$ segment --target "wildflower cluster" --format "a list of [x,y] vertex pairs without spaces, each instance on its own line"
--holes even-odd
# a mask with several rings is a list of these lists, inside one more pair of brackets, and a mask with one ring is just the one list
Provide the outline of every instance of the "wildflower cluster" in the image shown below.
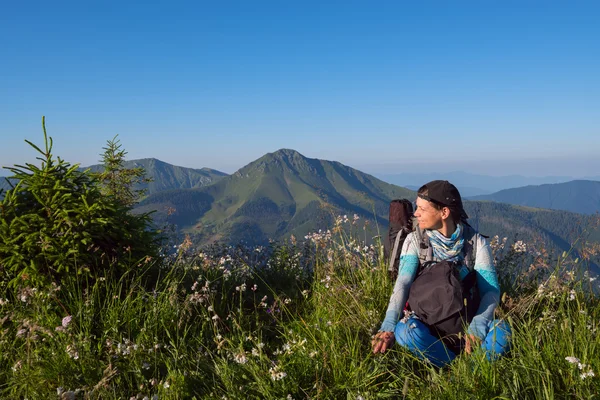
[[588,364],[582,364],[578,358],[571,356],[565,357],[566,362],[567,361],[571,364],[576,364],[578,369],[581,371],[585,371],[580,373],[580,378],[583,380],[587,378],[594,377],[595,375],[594,371],[592,370]]

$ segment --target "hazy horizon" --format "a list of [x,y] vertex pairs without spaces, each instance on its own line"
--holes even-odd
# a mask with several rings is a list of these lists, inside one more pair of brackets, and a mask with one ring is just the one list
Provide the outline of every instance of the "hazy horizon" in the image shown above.
[[[600,179],[600,159],[594,158],[566,159],[562,158],[552,159],[498,160],[463,162],[452,163],[449,167],[441,163],[431,162],[427,163],[421,162],[389,163],[355,164],[341,160],[321,158],[328,161],[336,161],[366,173],[373,175],[418,174],[434,174],[463,173],[496,177],[504,177],[514,175],[533,178],[552,177],[562,177],[576,179]],[[210,165],[199,164],[183,165],[158,156],[139,157],[133,158],[128,155],[127,160],[133,160],[145,158],[154,158],[172,165],[195,169],[208,168],[231,174],[255,160],[272,151],[268,151],[253,159],[238,165],[225,168],[221,168]],[[67,159],[55,151],[55,156],[59,156],[72,164],[79,163],[83,168],[100,163],[100,160],[87,163]],[[34,163],[40,163],[32,157],[22,161],[17,164]],[[3,167],[0,171],[0,176],[6,176],[11,173]],[[3,163],[0,159],[0,167],[13,166]],[[302,154],[308,158],[319,158],[306,154]]]

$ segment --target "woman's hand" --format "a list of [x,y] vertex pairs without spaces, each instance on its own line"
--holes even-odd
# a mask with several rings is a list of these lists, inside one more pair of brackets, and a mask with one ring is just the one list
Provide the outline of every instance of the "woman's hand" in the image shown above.
[[379,353],[383,353],[394,344],[395,338],[393,332],[378,332],[375,336],[372,341],[373,353],[375,354]]
[[465,338],[465,349],[464,349],[467,354],[471,354],[471,352],[481,345],[481,341],[479,338],[472,334],[468,334]]

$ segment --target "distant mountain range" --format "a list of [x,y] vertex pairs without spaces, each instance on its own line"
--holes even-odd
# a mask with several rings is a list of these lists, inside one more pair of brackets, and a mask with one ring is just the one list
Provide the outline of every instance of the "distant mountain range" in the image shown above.
[[[209,168],[195,169],[182,167],[169,164],[154,158],[141,159],[126,161],[124,166],[127,168],[144,167],[146,173],[146,177],[151,179],[150,183],[138,185],[134,189],[147,189],[146,195],[169,190],[178,189],[198,188],[212,184],[228,174]],[[94,172],[99,172],[104,169],[103,165],[98,164],[87,167],[82,167],[81,169],[88,169]],[[5,177],[0,176],[0,189],[8,190],[10,187],[6,181]],[[3,196],[0,193],[0,200]]]
[[10,189],[10,185],[6,181],[4,177],[0,177],[0,190],[8,191],[6,190]]
[[[266,155],[211,185],[196,189],[181,189],[155,193],[141,202],[135,210],[141,212],[157,210],[153,215],[158,225],[174,224],[179,232],[189,234],[195,243],[204,244],[220,241],[235,243],[242,241],[252,244],[264,244],[270,239],[278,240],[294,235],[299,238],[308,233],[331,228],[335,216],[346,214],[351,218],[356,213],[362,221],[369,220],[371,225],[364,236],[368,240],[378,233],[386,235],[389,200],[396,198],[416,199],[416,192],[386,183],[372,176],[336,162],[307,158],[292,150],[281,150]],[[546,248],[561,252],[567,250],[587,230],[591,231],[589,240],[600,241],[600,231],[591,217],[582,214],[505,204],[488,201],[464,201],[470,223],[484,234],[545,244]]]
[[[351,220],[355,214],[361,218],[356,227],[367,241],[379,234],[384,236],[387,228],[389,201],[395,198],[415,199],[417,193],[406,188],[387,183],[375,177],[334,161],[307,158],[293,150],[283,149],[264,156],[229,175],[214,170],[182,168],[153,159],[134,160],[127,163],[128,167],[143,166],[154,181],[148,187],[150,194],[135,207],[135,212],[155,211],[153,217],[157,226],[172,225],[179,234],[189,234],[197,244],[207,244],[218,241],[233,243],[242,242],[262,244],[294,235],[300,237],[320,229],[330,229],[336,216],[346,214]],[[600,182],[576,181],[563,184],[520,188],[495,193],[489,200],[465,201],[471,224],[485,234],[544,243],[550,248],[561,251],[569,249],[571,244],[587,229],[591,230],[590,240],[600,242],[600,230],[593,224],[594,218],[586,215],[531,207],[561,207],[582,213],[593,213],[593,206],[598,204]],[[369,221],[369,226],[362,229],[364,221]],[[8,187],[0,178],[0,187]],[[91,170],[99,170],[101,166],[92,166]]]
[[[228,174],[209,168],[195,169],[182,167],[169,164],[154,158],[148,158],[144,159],[132,160],[125,162],[125,168],[143,167],[146,172],[146,177],[152,180],[149,184],[140,185],[135,189],[147,189],[147,196],[159,192],[176,189],[181,189],[198,188],[212,184]],[[98,172],[103,170],[103,165],[99,164],[88,167],[92,172]]]
[[[492,176],[472,174],[460,171],[455,171],[446,173],[426,173],[422,174],[410,173],[384,174],[374,174],[379,178],[387,182],[416,190],[422,185],[432,180],[441,179],[448,180],[457,186],[463,197],[467,197],[490,194],[501,190],[532,185],[537,185],[568,182],[574,180],[574,177],[563,176],[529,177],[517,175],[503,176]],[[600,181],[600,176],[586,178],[586,179]]]
[[470,199],[475,200],[487,200],[517,205],[569,211],[584,214],[592,214],[600,212],[600,181],[576,180],[564,183],[548,184],[507,189],[488,195],[475,196]]

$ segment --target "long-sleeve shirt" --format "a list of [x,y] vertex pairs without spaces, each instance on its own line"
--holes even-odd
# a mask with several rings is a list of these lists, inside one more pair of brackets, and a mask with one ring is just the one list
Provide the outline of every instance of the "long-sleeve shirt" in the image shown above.
[[[491,249],[487,241],[483,236],[476,234],[473,245],[476,246],[476,257],[474,269],[476,271],[477,283],[481,300],[476,314],[468,328],[467,333],[472,334],[483,340],[487,334],[490,323],[493,319],[495,309],[499,303],[500,291],[497,275],[494,265]],[[407,236],[401,252],[399,272],[380,331],[393,332],[408,297],[410,287],[416,276],[419,264],[419,245],[416,233],[412,233]],[[470,272],[464,264],[459,270],[459,278],[462,279]],[[443,261],[436,258],[432,261]]]

